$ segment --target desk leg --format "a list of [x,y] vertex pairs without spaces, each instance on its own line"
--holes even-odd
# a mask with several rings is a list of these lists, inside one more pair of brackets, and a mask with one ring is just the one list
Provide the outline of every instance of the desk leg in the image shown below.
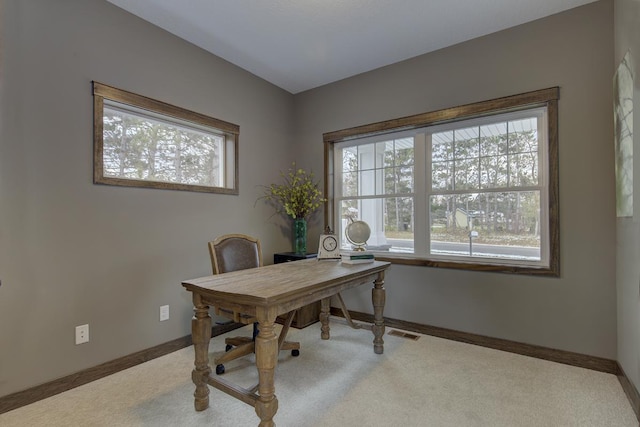
[[195,351],[195,368],[192,372],[192,379],[196,387],[194,394],[195,399],[194,404],[196,411],[202,411],[208,408],[209,404],[209,387],[205,380],[210,375],[211,371],[209,366],[208,351],[211,334],[212,321],[209,315],[209,306],[203,304],[199,294],[193,293],[194,315],[192,319],[192,339]]
[[378,276],[374,282],[374,287],[372,291],[372,299],[374,311],[374,324],[372,328],[374,334],[374,338],[373,342],[374,346],[374,352],[377,354],[382,354],[384,350],[384,342],[382,337],[385,331],[383,313],[385,302],[384,275],[384,271],[378,274]]
[[331,298],[325,298],[321,300],[321,311],[319,315],[319,318],[321,322],[321,339],[328,340],[330,337],[329,316],[330,318],[330,304]]
[[275,395],[274,375],[278,354],[278,339],[274,329],[275,315],[272,319],[265,321],[258,316],[259,322],[259,332],[255,344],[256,364],[259,376],[259,384],[258,389],[259,397],[255,404],[255,411],[261,420],[259,426],[262,427],[276,427],[273,418],[278,408],[278,401]]

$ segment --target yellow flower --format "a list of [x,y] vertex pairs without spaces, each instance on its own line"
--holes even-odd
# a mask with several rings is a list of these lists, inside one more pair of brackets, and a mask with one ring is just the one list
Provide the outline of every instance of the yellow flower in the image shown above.
[[312,172],[308,173],[304,170],[296,167],[295,162],[286,174],[281,172],[284,184],[272,184],[265,187],[265,195],[261,197],[274,204],[277,213],[284,213],[294,219],[302,218],[307,219],[312,214],[326,201],[318,187],[318,183],[314,181],[314,176]]

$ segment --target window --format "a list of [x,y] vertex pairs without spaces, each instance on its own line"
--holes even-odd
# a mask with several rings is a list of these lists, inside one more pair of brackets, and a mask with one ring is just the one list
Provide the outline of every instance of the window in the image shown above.
[[101,184],[234,194],[238,194],[237,146],[239,133],[239,126],[98,83],[93,81],[94,105],[94,182]]
[[328,222],[339,234],[344,248],[350,247],[342,233],[349,222],[358,218],[368,223],[372,232],[367,246],[380,258],[402,263],[469,269],[552,275],[559,275],[557,139],[557,111],[558,87],[530,93],[324,134],[327,161],[325,186],[330,197],[327,214]]

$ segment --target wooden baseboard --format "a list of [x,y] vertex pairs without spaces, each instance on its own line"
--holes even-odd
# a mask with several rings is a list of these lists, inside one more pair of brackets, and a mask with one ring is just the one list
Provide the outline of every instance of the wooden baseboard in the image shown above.
[[[503,339],[495,338],[443,328],[404,321],[385,317],[385,326],[442,338],[481,346],[565,364],[603,372],[616,375],[634,411],[638,420],[640,420],[640,395],[637,389],[630,381],[617,361],[608,359],[528,344],[520,343]],[[349,310],[350,315],[352,319],[370,323],[374,321],[373,315]],[[340,308],[331,307],[331,315],[345,317]]]
[[619,373],[617,376],[620,383],[639,421],[640,421],[640,395],[636,387],[631,383],[626,374],[620,365],[618,364]]
[[[385,326],[391,327],[452,340],[519,354],[604,372],[618,375],[618,365],[616,361],[607,359],[543,347],[534,345],[526,344],[464,332],[399,320],[385,317]],[[364,313],[349,311],[351,318],[365,322],[373,323],[373,315]],[[338,308],[332,307],[331,314],[336,316],[343,317],[342,311]]]
[[[188,335],[111,361],[75,373],[19,392],[13,393],[0,398],[0,414],[7,412],[77,387],[162,356],[192,345],[192,337]],[[244,326],[243,324],[234,323],[222,325],[215,325],[212,329],[212,337]]]
[[[638,419],[640,420],[640,395],[617,361],[517,342],[415,323],[385,317],[385,326],[491,348],[556,362],[590,369],[616,375]],[[192,345],[191,335],[171,341],[79,372],[56,380],[5,396],[0,398],[0,414],[30,404],[115,373]],[[217,325],[212,328],[212,338],[245,325],[232,323],[224,325]],[[348,311],[352,319],[373,324],[373,315],[352,311]],[[331,315],[345,317],[339,308],[331,307]]]

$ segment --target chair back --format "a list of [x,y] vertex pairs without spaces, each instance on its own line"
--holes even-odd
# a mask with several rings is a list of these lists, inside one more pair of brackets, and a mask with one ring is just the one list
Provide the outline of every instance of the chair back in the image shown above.
[[263,265],[260,243],[258,239],[242,234],[228,234],[219,237],[208,243],[211,258],[213,274],[218,274],[251,268],[259,267]]

